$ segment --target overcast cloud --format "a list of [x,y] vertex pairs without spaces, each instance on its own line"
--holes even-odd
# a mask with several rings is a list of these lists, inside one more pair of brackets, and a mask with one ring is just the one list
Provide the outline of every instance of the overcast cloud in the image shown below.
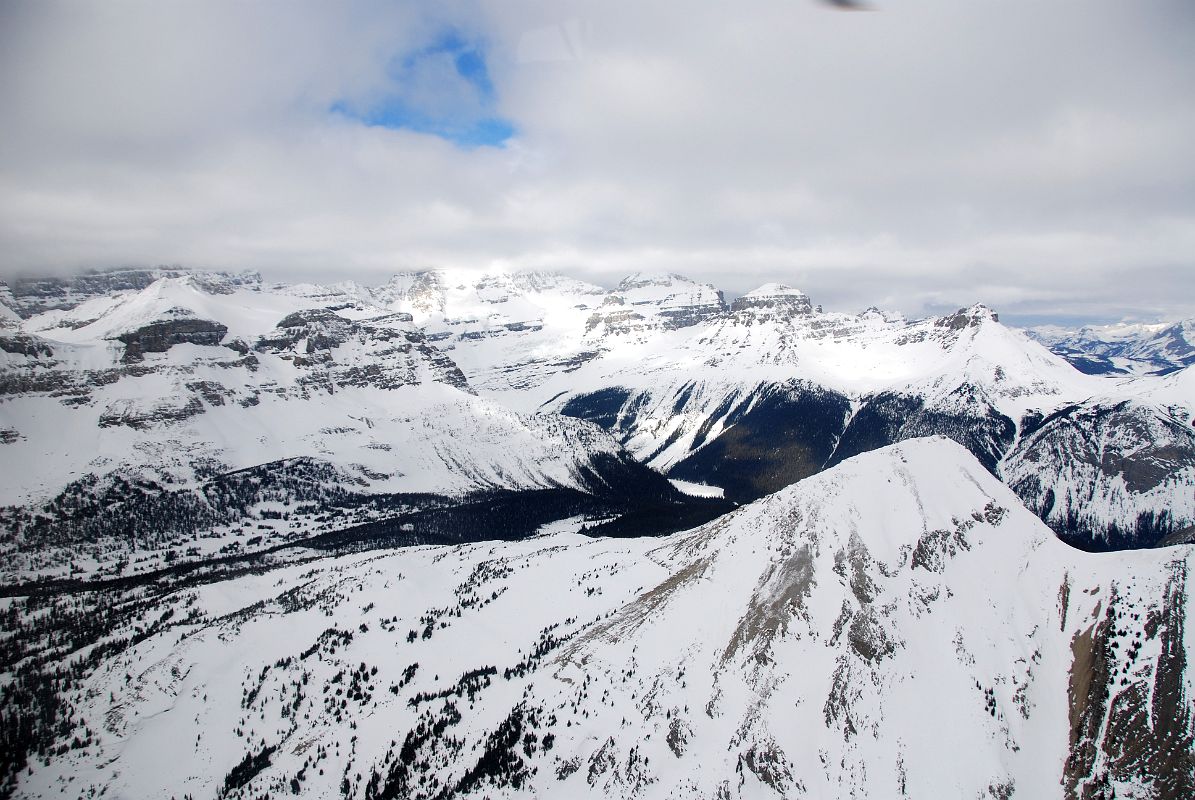
[[44,272],[129,264],[261,269],[270,278],[382,280],[396,270],[443,266],[553,269],[609,284],[632,270],[671,270],[712,282],[734,294],[771,279],[796,284],[832,309],[855,310],[874,304],[914,314],[981,300],[1013,316],[1195,317],[1195,3],[1178,0],[874,0],[874,12],[844,12],[813,0],[713,2],[493,2],[452,3],[3,3],[0,8],[0,273]]

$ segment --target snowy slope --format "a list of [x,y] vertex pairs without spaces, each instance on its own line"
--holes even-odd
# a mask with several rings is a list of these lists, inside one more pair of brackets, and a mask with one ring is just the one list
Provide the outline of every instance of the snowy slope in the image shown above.
[[[201,557],[222,547],[248,521],[262,545],[291,536],[298,523],[276,524],[260,519],[261,511],[287,515],[304,505],[310,522],[336,494],[461,496],[482,491],[591,490],[605,467],[639,469],[616,441],[593,424],[574,419],[515,412],[473,393],[457,365],[406,314],[350,296],[350,289],[222,287],[186,275],[160,278],[143,289],[87,299],[70,309],[49,311],[25,320],[18,334],[3,337],[0,407],[0,506],[7,506],[0,551],[8,556],[5,575],[121,559],[121,549],[99,522],[115,502],[126,508],[191,491],[200,507],[144,508],[146,539],[133,546],[154,549],[183,543]],[[250,497],[213,497],[212,480],[264,465],[266,482],[316,481],[323,488],[284,491],[276,503],[258,507]],[[79,544],[94,550],[86,560],[70,548]],[[70,546],[52,558],[45,546]],[[158,536],[178,526],[180,535]]]
[[[456,360],[476,384],[518,390],[535,381],[541,373],[565,369],[585,356],[584,325],[605,297],[605,290],[591,284],[551,273],[517,273],[493,272],[475,277],[435,274],[441,292],[433,305],[437,313],[428,313],[428,301],[413,293],[396,307],[410,310],[432,339]],[[388,287],[378,290],[383,302]]]
[[[1195,523],[1194,430],[1185,418],[1195,409],[1195,395],[1187,386],[1143,378],[1135,383],[1084,374],[1021,333],[1001,325],[993,312],[979,304],[948,316],[911,322],[872,311],[857,316],[820,312],[802,292],[784,285],[768,285],[735,300],[730,310],[682,328],[648,327],[632,331],[600,322],[587,333],[593,359],[512,392],[482,388],[512,406],[577,416],[607,427],[634,455],[673,478],[717,486],[739,502],[755,499],[861,452],[920,435],[946,435],[968,448],[994,473],[1006,476],[1027,503],[1074,543],[1096,548],[1148,546]],[[1143,458],[1161,473],[1144,483],[1133,476]],[[1150,396],[1165,385],[1170,402],[1164,410]],[[1088,411],[1063,425],[1061,418],[1077,407]]]
[[[436,271],[400,274],[384,285],[265,285],[241,276],[164,274],[140,289],[120,288],[147,276],[115,278],[109,292],[71,286],[33,295],[45,310],[0,333],[0,443],[8,455],[0,504],[44,503],[69,486],[103,496],[114,480],[191,486],[218,472],[299,458],[318,458],[335,468],[325,483],[365,485],[364,491],[458,493],[491,488],[575,487],[581,465],[620,446],[649,467],[737,502],[751,501],[867,450],[925,435],[945,435],[964,445],[1061,534],[1087,547],[1149,546],[1194,524],[1194,397],[1189,380],[1084,375],[979,304],[942,317],[911,321],[872,309],[858,315],[822,311],[803,291],[772,283],[726,303],[716,288],[673,274],[630,276],[609,290],[552,273]],[[560,416],[595,423],[614,437],[615,445],[583,427]],[[1138,480],[1142,462],[1157,478]]]
[[16,310],[16,302],[8,285],[0,284],[0,329],[18,326],[20,321],[20,316]]
[[612,342],[604,358],[537,388],[533,394],[560,405],[559,392],[581,393],[615,385],[651,391],[656,395],[675,397],[680,386],[737,387],[802,380],[851,398],[886,392],[920,395],[932,404],[946,402],[961,385],[982,389],[999,412],[1017,419],[1032,404],[1091,396],[1107,385],[1106,381],[1078,374],[1064,362],[997,322],[989,310],[978,305],[947,317],[908,323],[839,314],[787,313],[749,306],[714,324],[645,342]]
[[[17,503],[44,496],[95,467],[150,470],[157,480],[192,481],[196,467],[232,469],[313,453],[325,453],[368,471],[407,475],[404,488],[425,491],[432,485],[457,492],[473,485],[468,475],[445,479],[446,467],[431,471],[425,451],[403,448],[412,461],[397,460],[385,446],[405,445],[412,437],[466,453],[473,446],[485,447],[484,439],[437,437],[434,429],[527,427],[496,407],[466,394],[467,384],[453,364],[427,343],[406,317],[381,317],[373,324],[359,324],[322,309],[305,309],[286,296],[246,292],[228,296],[207,294],[186,277],[164,279],[113,305],[88,325],[40,331],[54,355],[36,358],[9,357],[9,369],[24,368],[31,378],[56,370],[57,386],[47,380],[48,396],[33,391],[4,403],[5,420],[22,438],[13,444],[4,483],[4,502]],[[183,340],[159,352],[146,352],[127,367],[129,346],[117,337],[177,320],[202,319],[227,330],[217,341],[200,345]],[[91,314],[88,302],[69,313]],[[32,448],[55,450],[33,459]]]
[[1169,374],[1158,380],[1143,379],[1127,381],[1121,385],[1121,391],[1140,397],[1161,407],[1178,409],[1190,403],[1195,396],[1195,368],[1187,367]]
[[70,722],[59,741],[79,740],[21,775],[18,796],[189,796],[527,797],[1089,797],[1102,788],[1118,797],[1178,798],[1194,792],[1189,616],[1189,548],[1093,556],[1067,548],[967,451],[941,438],[911,441],[857,457],[694,531],[654,540],[590,540],[563,533],[515,543],[419,549],[318,561],[175,591],[110,633],[112,639],[142,630],[135,644],[115,647],[65,693]]
[[[1195,375],[1189,367],[1161,378],[1134,378],[1119,383],[1113,392],[1061,407],[1047,415],[1026,418],[1019,439],[1003,461],[1003,475],[1026,504],[1074,544],[1104,548],[1135,547],[1187,531],[1195,524]],[[1103,531],[1094,541],[1084,532]]]

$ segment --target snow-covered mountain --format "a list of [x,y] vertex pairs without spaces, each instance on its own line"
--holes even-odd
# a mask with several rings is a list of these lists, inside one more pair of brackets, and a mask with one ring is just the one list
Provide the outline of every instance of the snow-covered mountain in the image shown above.
[[1195,364],[1195,319],[1170,323],[1125,323],[1082,327],[1078,329],[1050,325],[1033,327],[1025,330],[1030,336],[1070,362],[1079,370],[1093,374],[1162,375]]
[[142,288],[118,289],[33,315],[0,336],[0,438],[5,456],[0,465],[4,574],[9,580],[74,571],[141,569],[273,546],[319,532],[377,521],[413,509],[476,501],[481,495],[546,492],[570,497],[565,509],[576,512],[577,494],[614,500],[630,491],[665,497],[674,491],[665,480],[637,463],[609,434],[590,423],[566,417],[515,412],[474,392],[459,368],[407,314],[334,290],[214,281],[210,276],[163,276]]
[[216,797],[945,797],[1184,798],[1195,794],[1195,731],[1187,580],[1195,531],[1195,372],[1129,376],[1087,375],[979,305],[920,321],[872,309],[857,315],[824,311],[798,288],[772,283],[727,302],[715,288],[674,274],[632,275],[610,290],[551,273],[433,271],[398,275],[382,286],[268,284],[259,278],[156,269],[0,285],[0,797]]
[[[49,660],[62,659],[59,723],[17,784],[21,797],[465,797],[1098,797],[1181,798],[1195,793],[1189,577],[1189,547],[1092,555],[1065,546],[966,450],[942,437],[909,441],[858,456],[696,529],[659,539],[591,539],[564,532],[518,542],[425,548],[308,560],[215,583],[128,589],[105,600],[37,598],[13,610],[18,641],[37,641]],[[78,654],[60,644],[64,625],[100,608],[111,628]],[[37,621],[50,617],[61,624],[40,634]]]
[[[1195,527],[1195,395],[1179,388],[1160,401],[1154,390],[1166,379],[1144,376],[1136,380],[1084,374],[978,304],[943,317],[912,321],[871,308],[859,315],[825,312],[798,288],[772,283],[726,303],[716,288],[673,274],[634,274],[609,290],[557,274],[438,270],[398,275],[383,285],[267,285],[252,275],[116,273],[107,286],[97,276],[12,291],[16,320],[1,334],[0,439],[9,455],[4,498],[7,525],[27,532],[61,518],[92,518],[94,507],[165,486],[194,490],[216,477],[270,463],[332,470],[307,484],[353,488],[357,510],[332,525],[376,520],[378,501],[357,502],[365,495],[456,494],[493,490],[585,489],[595,457],[624,471],[641,462],[693,492],[746,503],[865,451],[924,435],[945,435],[962,444],[1070,542],[1094,549],[1149,546]],[[276,532],[303,531],[313,519],[261,520],[260,511],[293,515],[303,503],[293,491],[282,507],[250,502],[217,519],[204,511],[188,537],[220,527],[220,534],[175,553],[220,551],[233,528],[268,546]],[[189,502],[151,513],[190,520],[196,513]],[[30,551],[23,534],[11,540],[8,552]]]
[[[648,284],[657,293],[634,301],[635,317],[603,311],[590,316],[582,336],[574,326],[570,335],[525,331],[507,338],[525,343],[496,348],[486,339],[447,336],[438,342],[456,358],[479,391],[523,411],[549,411],[590,420],[609,430],[637,457],[675,479],[714,486],[739,503],[755,499],[861,452],[913,437],[942,433],[967,446],[993,473],[1005,476],[1060,534],[1084,548],[1148,546],[1195,524],[1195,431],[1190,423],[1195,397],[1189,393],[1161,406],[1137,385],[1084,374],[1016,330],[1002,326],[993,312],[980,304],[940,318],[913,321],[872,310],[856,315],[822,312],[806,295],[786,285],[767,285],[718,310],[715,296],[679,276],[659,276]],[[602,308],[621,309],[627,281]],[[658,297],[671,317],[684,324],[659,324]],[[1135,477],[1144,458],[1154,474],[1148,481]],[[547,359],[526,356],[538,347],[552,353]],[[1077,428],[1071,409],[1086,409]],[[1068,476],[1053,465],[1066,460]]]
[[240,287],[255,287],[261,284],[261,276],[254,272],[236,273],[197,271],[176,267],[157,267],[148,269],[136,268],[91,271],[71,276],[17,278],[0,285],[0,306],[5,306],[22,318],[32,317],[47,311],[72,309],[89,300],[126,294],[144,289],[162,278],[189,277],[213,292],[226,293]]

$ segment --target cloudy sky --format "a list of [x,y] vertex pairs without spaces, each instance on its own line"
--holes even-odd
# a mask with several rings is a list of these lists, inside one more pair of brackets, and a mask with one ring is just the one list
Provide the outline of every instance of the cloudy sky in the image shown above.
[[671,270],[713,282],[733,294],[774,279],[801,286],[829,308],[852,310],[875,304],[915,314],[982,300],[1012,318],[1152,319],[1195,315],[1195,5],[1188,0],[874,0],[869,11],[841,11],[816,0],[605,2],[508,0],[461,2],[54,3],[6,0],[0,11],[0,276],[131,264],[260,269],[269,278],[382,280],[396,270],[439,266],[560,270],[609,285],[633,270]]

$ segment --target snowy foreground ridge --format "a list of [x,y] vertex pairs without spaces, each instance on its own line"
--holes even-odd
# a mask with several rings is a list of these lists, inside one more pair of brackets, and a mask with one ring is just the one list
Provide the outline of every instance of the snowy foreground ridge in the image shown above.
[[857,456],[696,529],[661,538],[595,540],[563,532],[517,542],[428,547],[326,558],[170,592],[113,636],[140,636],[70,689],[72,735],[84,742],[22,774],[18,795],[32,797],[443,797],[767,798],[1098,797],[1176,798],[1194,796],[1188,578],[1192,559],[1190,547],[1089,555],[1067,547],[968,451],[946,438],[915,439]]

